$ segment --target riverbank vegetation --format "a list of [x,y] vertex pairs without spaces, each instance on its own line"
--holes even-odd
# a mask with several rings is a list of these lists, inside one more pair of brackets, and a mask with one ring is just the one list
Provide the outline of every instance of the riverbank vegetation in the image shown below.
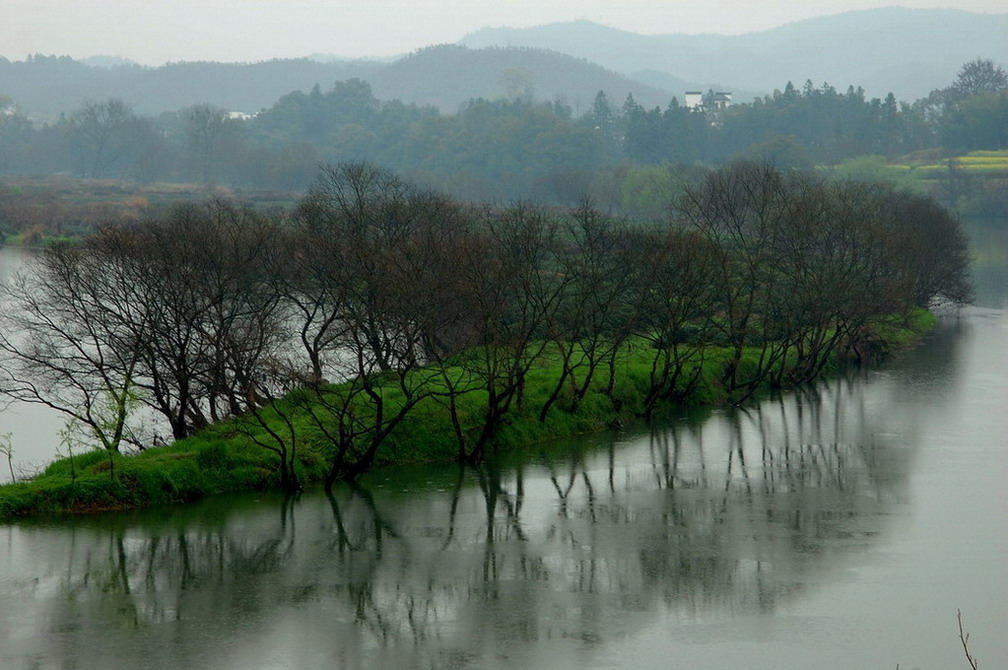
[[158,217],[106,226],[78,242],[51,244],[5,291],[9,306],[0,331],[4,394],[60,410],[82,432],[64,443],[68,455],[31,480],[0,488],[0,515],[55,509],[93,509],[185,500],[219,491],[278,486],[287,489],[354,478],[377,464],[438,460],[479,464],[491,450],[529,441],[593,430],[683,404],[743,402],[756,392],[808,382],[844,362],[863,362],[921,328],[934,301],[968,302],[966,242],[954,216],[932,200],[877,184],[825,181],[809,173],[779,171],[765,164],[741,162],[707,173],[686,186],[662,225],[631,223],[603,214],[589,200],[565,212],[519,203],[504,207],[468,206],[367,163],[326,166],[294,211],[268,213],[221,200],[175,206]]

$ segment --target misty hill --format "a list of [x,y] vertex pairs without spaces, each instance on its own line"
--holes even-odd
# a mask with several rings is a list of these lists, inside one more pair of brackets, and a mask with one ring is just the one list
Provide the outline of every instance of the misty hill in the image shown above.
[[443,112],[453,114],[462,103],[474,98],[494,99],[524,96],[547,101],[559,100],[571,106],[576,116],[587,110],[600,89],[618,106],[631,92],[639,103],[646,106],[667,105],[673,95],[681,94],[639,82],[589,61],[547,50],[523,48],[489,48],[476,50],[454,45],[442,45],[421,50],[372,73],[369,79],[376,97],[383,99],[399,98],[405,102],[435,105]]
[[104,55],[97,55],[81,59],[81,62],[92,67],[102,67],[106,68],[121,67],[130,67],[139,65],[136,62],[126,58],[116,56]]
[[36,118],[50,120],[79,107],[83,102],[119,98],[132,105],[137,113],[151,115],[199,103],[209,103],[232,111],[255,112],[270,106],[283,95],[296,90],[308,91],[316,84],[327,90],[336,81],[358,78],[368,82],[377,98],[436,106],[449,114],[470,99],[530,96],[545,100],[562,100],[579,112],[586,110],[601,89],[618,105],[631,92],[641,105],[666,105],[675,93],[644,84],[580,58],[539,49],[493,48],[475,50],[453,45],[426,48],[392,62],[366,61],[325,61],[317,58],[274,60],[251,64],[203,62],[172,63],[156,68],[125,64],[94,67],[67,57],[37,56],[25,61],[0,60],[0,94],[12,97],[23,111]]
[[949,84],[962,64],[980,56],[1008,66],[1008,14],[980,14],[961,11],[890,8],[852,12],[796,22],[772,30],[735,36],[715,35],[639,35],[583,21],[522,29],[508,28],[483,29],[465,37],[461,43],[474,48],[503,45],[550,49],[587,59],[632,77],[649,70],[651,75],[640,79],[656,83],[655,71],[694,81],[719,82],[723,87],[767,93],[791,80],[798,86],[810,78],[817,86],[825,81],[839,88],[861,85],[870,96],[881,97],[892,91],[898,99],[911,101]]
[[178,109],[197,103],[208,103],[234,111],[254,112],[271,105],[281,96],[293,90],[307,90],[317,83],[328,88],[334,81],[354,77],[366,78],[371,69],[382,65],[359,61],[324,63],[306,59],[268,61],[251,64],[204,62],[171,63],[157,68],[135,65],[125,65],[93,67],[65,56],[35,56],[25,61],[8,61],[0,57],[0,94],[13,98],[22,111],[35,118],[55,118],[62,112],[71,112],[84,102],[119,98],[132,105],[137,113],[149,115]]

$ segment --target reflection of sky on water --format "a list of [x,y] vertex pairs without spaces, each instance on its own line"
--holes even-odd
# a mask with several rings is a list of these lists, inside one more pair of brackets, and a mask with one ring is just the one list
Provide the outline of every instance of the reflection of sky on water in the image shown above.
[[968,222],[965,228],[971,242],[973,260],[972,275],[975,287],[975,304],[981,307],[1003,309],[1008,308],[1008,219],[988,219]]

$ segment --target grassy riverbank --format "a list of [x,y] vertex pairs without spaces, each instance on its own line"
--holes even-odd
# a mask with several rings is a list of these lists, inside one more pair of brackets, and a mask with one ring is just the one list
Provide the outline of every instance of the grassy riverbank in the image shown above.
[[[269,444],[268,432],[247,422],[233,420],[211,426],[190,438],[128,456],[93,450],[56,460],[31,480],[0,486],[0,519],[55,513],[82,513],[189,502],[218,493],[279,488],[278,456],[255,442]],[[608,370],[598,377],[595,391],[588,394],[576,412],[565,411],[563,402],[556,403],[543,422],[537,416],[560,373],[558,357],[544,357],[529,373],[521,406],[512,409],[491,447],[502,451],[519,445],[596,431],[637,418],[644,403],[650,360],[646,345],[635,341],[617,358],[612,395],[600,392],[609,379]],[[383,444],[374,465],[452,461],[458,457],[458,443],[446,406],[430,397],[416,407]],[[310,487],[323,481],[333,447],[294,405],[281,401],[276,408],[294,423],[297,448],[296,469],[301,481]],[[934,316],[920,310],[903,319],[891,319],[873,326],[870,349],[882,355],[907,347],[936,324]],[[713,405],[725,402],[726,396],[717,383],[726,359],[725,352],[706,351],[700,382],[685,402],[694,405]],[[459,397],[459,415],[467,436],[478,433],[486,396],[474,391]],[[281,436],[287,430],[279,415],[263,411],[265,421]],[[834,373],[845,362],[836,356],[826,374]]]

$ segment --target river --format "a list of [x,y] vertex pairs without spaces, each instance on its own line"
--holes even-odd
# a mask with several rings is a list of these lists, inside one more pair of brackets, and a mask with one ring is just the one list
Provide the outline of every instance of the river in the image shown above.
[[229,496],[183,507],[65,520],[33,520],[0,526],[0,667],[5,668],[656,668],[966,668],[955,616],[961,608],[972,651],[986,668],[1008,667],[1008,563],[1008,315],[1008,257],[1004,230],[993,228],[976,232],[978,306],[944,318],[935,334],[882,369],[863,371],[737,409],[719,409],[535,448],[493,461],[477,471],[443,467],[382,469],[329,498],[315,491],[295,499],[263,494]]

